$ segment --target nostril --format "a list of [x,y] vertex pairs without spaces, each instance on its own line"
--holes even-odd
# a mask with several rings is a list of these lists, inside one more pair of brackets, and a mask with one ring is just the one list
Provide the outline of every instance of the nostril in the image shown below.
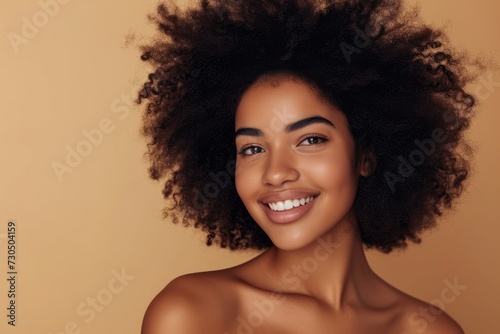
[[297,170],[293,168],[282,168],[278,169],[274,168],[275,169],[267,169],[264,173],[262,179],[263,179],[263,183],[271,185],[280,185],[288,181],[295,181],[299,178],[299,174]]

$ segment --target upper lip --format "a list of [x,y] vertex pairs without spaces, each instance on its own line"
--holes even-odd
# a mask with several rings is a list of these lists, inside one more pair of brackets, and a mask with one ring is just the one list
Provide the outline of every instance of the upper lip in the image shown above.
[[316,196],[320,193],[315,193],[307,191],[293,190],[286,190],[288,191],[274,192],[268,193],[262,196],[259,200],[260,202],[265,204],[270,203],[281,201],[296,199],[305,198],[313,196]]

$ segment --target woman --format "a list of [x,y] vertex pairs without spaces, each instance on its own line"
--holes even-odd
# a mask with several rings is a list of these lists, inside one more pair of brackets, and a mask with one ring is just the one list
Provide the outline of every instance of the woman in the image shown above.
[[408,241],[420,242],[419,233],[433,226],[443,210],[451,208],[462,191],[470,167],[464,156],[472,150],[462,138],[474,112],[474,98],[463,90],[472,77],[466,75],[467,63],[448,47],[443,33],[420,22],[416,13],[404,11],[400,0],[339,1],[285,0],[201,1],[198,7],[184,11],[161,4],[154,19],[163,35],[144,47],[142,59],[151,63],[155,69],[141,91],[139,101],[148,100],[142,131],[149,140],[150,176],[154,179],[167,178],[163,194],[170,203],[164,215],[207,231],[207,243],[237,249],[264,249],[262,253],[250,261],[229,269],[185,275],[170,282],[150,304],[143,322],[142,334],[179,333],[428,333],[464,333],[460,326],[445,312],[394,288],[371,271],[364,254],[364,247],[387,252],[406,247]]

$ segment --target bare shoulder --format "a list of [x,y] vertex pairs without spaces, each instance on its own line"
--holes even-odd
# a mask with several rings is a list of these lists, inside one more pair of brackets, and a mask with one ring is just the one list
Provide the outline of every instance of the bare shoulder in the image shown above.
[[197,273],[180,276],[169,283],[152,301],[146,311],[143,321],[141,334],[145,334],[200,333],[223,333],[227,323],[235,311],[237,303],[237,298],[231,286],[232,279],[222,272],[211,272]]
[[402,311],[400,319],[400,323],[401,333],[408,334],[464,334],[464,332],[460,325],[449,315],[443,310],[436,306],[423,301],[411,296],[407,295],[402,299],[401,308]]

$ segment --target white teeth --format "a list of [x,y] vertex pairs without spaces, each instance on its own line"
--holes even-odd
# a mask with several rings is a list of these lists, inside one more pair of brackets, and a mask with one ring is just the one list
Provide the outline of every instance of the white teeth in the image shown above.
[[290,200],[280,201],[272,203],[268,203],[268,206],[274,211],[282,211],[289,210],[295,207],[301,206],[306,204],[313,200],[313,199],[312,195],[311,197]]

